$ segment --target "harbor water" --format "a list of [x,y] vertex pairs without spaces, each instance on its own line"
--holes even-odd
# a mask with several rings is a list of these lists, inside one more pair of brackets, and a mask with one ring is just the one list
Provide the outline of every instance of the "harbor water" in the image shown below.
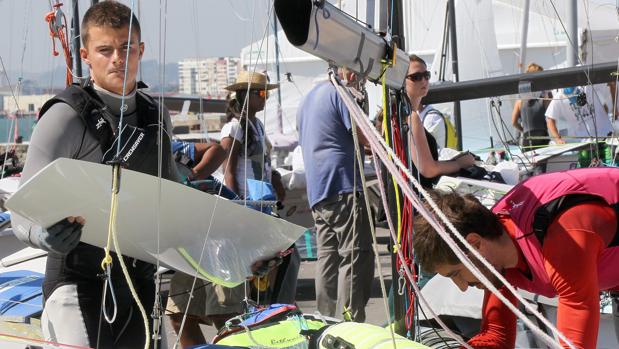
[[[32,115],[33,116],[25,116],[14,119],[6,117],[0,117],[0,143],[15,143],[15,134],[22,137],[23,142],[29,141],[33,130],[36,123],[36,116]],[[17,126],[17,132],[15,132],[15,126]]]

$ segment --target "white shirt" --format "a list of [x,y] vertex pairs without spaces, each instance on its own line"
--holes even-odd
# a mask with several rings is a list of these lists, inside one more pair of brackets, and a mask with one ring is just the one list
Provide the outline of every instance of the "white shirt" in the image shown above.
[[[446,142],[446,134],[445,130],[446,128],[445,121],[442,114],[429,105],[424,107],[424,108],[419,114],[425,128],[428,132],[432,134],[436,141],[439,148],[445,148],[447,143]],[[437,112],[429,112],[434,110]]]
[[264,181],[270,183],[271,175],[271,168],[269,160],[264,127],[261,121],[256,118],[255,123],[249,122],[248,123],[252,130],[254,138],[251,148],[246,151],[250,154],[246,157],[245,133],[238,119],[233,119],[224,125],[220,133],[221,139],[230,137],[240,144],[241,148],[238,161],[235,175],[239,197],[245,198],[245,193],[246,179],[254,179]]
[[567,133],[566,142],[580,142],[590,138],[607,136],[613,129],[607,114],[604,110],[600,101],[588,85],[585,89],[587,100],[587,104],[583,106],[579,106],[570,103],[570,99],[561,93],[558,98],[551,101],[546,111],[545,117],[555,120],[563,120],[567,126]]

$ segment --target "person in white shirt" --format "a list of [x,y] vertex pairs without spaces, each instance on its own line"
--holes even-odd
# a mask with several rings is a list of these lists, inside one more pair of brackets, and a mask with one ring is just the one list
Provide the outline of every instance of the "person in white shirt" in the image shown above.
[[255,179],[271,183],[275,189],[278,200],[283,201],[285,197],[285,191],[278,172],[271,169],[270,154],[270,144],[266,136],[264,124],[256,117],[256,113],[263,110],[270,90],[277,88],[279,84],[269,84],[267,75],[259,72],[242,71],[237,78],[236,82],[226,87],[230,93],[228,97],[228,121],[221,130],[221,145],[230,156],[223,162],[225,185],[242,198],[246,198],[246,179]]
[[[604,137],[608,135],[612,132],[612,126],[607,114],[604,110],[601,103],[594,90],[589,86],[585,87],[571,87],[563,89],[557,99],[552,100],[546,111],[546,119],[549,133],[556,144],[563,144],[567,142],[580,142],[599,137]],[[567,126],[567,136],[563,137],[559,132],[556,125],[558,119],[563,120]]]

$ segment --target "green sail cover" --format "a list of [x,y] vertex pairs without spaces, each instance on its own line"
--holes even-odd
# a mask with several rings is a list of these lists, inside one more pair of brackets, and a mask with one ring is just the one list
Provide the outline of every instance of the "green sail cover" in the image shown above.
[[[319,341],[319,349],[338,349],[342,347],[346,348],[363,349],[393,349],[393,339],[389,330],[378,326],[363,323],[347,322],[343,322],[331,326],[324,331]],[[429,347],[407,339],[394,333],[396,345],[397,349],[430,349]]]
[[217,344],[224,345],[237,346],[253,348],[260,348],[305,349],[309,349],[309,342],[306,337],[300,334],[300,331],[305,329],[314,330],[321,329],[325,325],[322,321],[294,318],[267,324],[229,335],[217,342]]
[[[257,327],[230,335],[217,342],[217,344],[253,348],[262,348],[309,349],[309,342],[306,337],[300,334],[301,329],[318,330],[326,325],[321,321],[308,319],[291,318]],[[340,344],[346,343],[350,349],[393,349],[393,341],[390,331],[375,325],[351,322],[344,322],[332,325],[323,332],[319,340],[319,349],[339,349],[332,346],[336,342]],[[431,349],[428,347],[395,334],[395,341],[398,349]]]

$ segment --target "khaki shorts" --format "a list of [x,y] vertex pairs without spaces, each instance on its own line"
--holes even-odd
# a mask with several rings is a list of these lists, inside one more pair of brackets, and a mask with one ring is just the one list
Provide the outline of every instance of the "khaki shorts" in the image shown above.
[[188,315],[199,317],[224,314],[239,314],[243,312],[242,302],[244,298],[244,285],[242,284],[233,288],[227,288],[201,279],[197,279],[194,289],[193,298],[188,309],[187,304],[194,277],[177,271],[171,279],[169,294],[166,311],[169,314],[180,314],[185,313],[186,309]]

